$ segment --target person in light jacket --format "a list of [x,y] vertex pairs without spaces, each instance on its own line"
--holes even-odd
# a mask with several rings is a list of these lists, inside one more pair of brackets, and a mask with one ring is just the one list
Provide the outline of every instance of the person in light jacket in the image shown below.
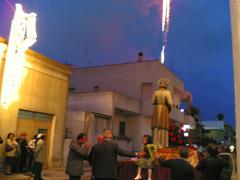
[[13,133],[9,133],[7,136],[6,144],[5,149],[6,155],[5,153],[6,159],[6,169],[5,174],[10,175],[13,167],[15,165],[17,153],[17,148],[18,144],[15,139],[15,134]]
[[41,176],[43,164],[45,160],[46,150],[46,145],[45,143],[46,139],[46,135],[42,134],[38,134],[36,143],[36,147],[34,151],[34,164],[33,168],[34,180],[42,180],[42,177]]
[[82,133],[80,133],[77,138],[78,139],[74,140],[70,143],[70,147],[67,160],[66,170],[66,174],[68,174],[70,180],[80,180],[84,172],[83,169],[84,164],[84,160],[87,160],[89,151],[91,146],[87,141],[88,140],[86,134]]

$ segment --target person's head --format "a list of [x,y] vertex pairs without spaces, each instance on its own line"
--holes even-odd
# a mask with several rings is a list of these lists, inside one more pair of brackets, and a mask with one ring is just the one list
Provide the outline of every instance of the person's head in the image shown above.
[[21,139],[26,139],[27,135],[25,132],[23,133],[21,133],[20,136]]
[[15,134],[13,133],[8,133],[7,138],[8,139],[9,139],[13,140],[15,136]]
[[145,145],[154,143],[153,142],[152,137],[149,135],[144,135],[142,138],[142,143]]
[[103,135],[104,139],[112,139],[113,137],[111,130],[107,129],[105,131],[104,129]]
[[186,147],[181,147],[179,150],[179,156],[182,158],[188,158],[189,152],[188,148]]
[[16,142],[19,143],[20,143],[21,139],[20,137],[18,138],[16,138]]
[[33,135],[32,139],[35,139],[36,141],[38,134],[34,134],[36,135]]
[[88,139],[87,140],[87,135],[84,133],[80,133],[77,137],[77,139],[78,143],[82,144],[86,143]]
[[170,81],[166,78],[163,78],[159,80],[158,81],[157,83],[159,88],[162,88],[167,89],[169,82]]
[[219,153],[218,148],[219,147],[215,144],[211,143],[207,146],[207,151],[209,155],[209,156],[213,157],[217,157],[218,153]]
[[41,133],[37,135],[37,140],[42,139],[42,140],[46,140],[46,135],[45,134],[41,134]]

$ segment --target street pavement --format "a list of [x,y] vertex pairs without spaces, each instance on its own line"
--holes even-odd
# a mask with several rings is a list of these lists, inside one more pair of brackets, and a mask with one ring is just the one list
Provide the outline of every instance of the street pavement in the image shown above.
[[[65,173],[64,169],[48,169],[43,171],[43,180],[67,180],[69,179],[67,175]],[[27,174],[21,174],[5,175],[4,172],[0,172],[0,180],[33,180],[33,177],[31,175]],[[83,176],[82,176],[81,180],[90,180],[91,178],[91,171],[87,170]]]

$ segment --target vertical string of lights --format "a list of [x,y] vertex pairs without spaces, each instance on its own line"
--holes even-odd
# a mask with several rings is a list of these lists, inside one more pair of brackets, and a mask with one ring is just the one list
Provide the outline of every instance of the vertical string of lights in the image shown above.
[[171,0],[163,0],[162,11],[162,34],[163,44],[161,54],[161,59],[160,59],[162,64],[164,64],[165,60],[165,53],[167,46],[167,40],[169,28],[170,18],[170,14]]
[[21,4],[16,4],[16,10],[14,14],[14,17],[12,21],[10,33],[7,50],[4,70],[2,84],[0,104],[7,110],[8,106],[19,99],[19,93],[22,82],[26,75],[24,72],[25,57],[25,53],[27,49],[35,43],[37,39],[36,26],[36,14],[32,13],[28,14],[23,11]]

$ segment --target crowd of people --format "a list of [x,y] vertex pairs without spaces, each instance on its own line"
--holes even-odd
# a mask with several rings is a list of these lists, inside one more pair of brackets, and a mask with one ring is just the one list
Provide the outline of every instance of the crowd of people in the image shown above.
[[[118,179],[117,168],[117,155],[131,157],[137,157],[136,165],[138,166],[135,179],[136,180],[142,179],[142,169],[146,169],[148,176],[148,180],[154,180],[152,170],[155,166],[160,166],[169,168],[171,173],[171,180],[196,180],[196,171],[201,171],[200,180],[223,180],[221,175],[224,164],[222,160],[218,158],[219,148],[216,144],[211,143],[207,146],[206,151],[200,158],[199,164],[194,168],[187,160],[189,154],[188,147],[181,147],[179,151],[179,158],[166,160],[160,158],[152,155],[146,146],[153,143],[152,137],[149,135],[144,135],[142,139],[143,149],[139,152],[132,152],[121,149],[118,144],[113,141],[113,136],[111,130],[105,130],[103,134],[98,137],[98,143],[94,145],[90,144],[86,134],[82,133],[78,135],[77,139],[71,141],[68,155],[66,169],[66,174],[68,174],[70,180],[80,180],[82,175],[84,174],[84,161],[87,160],[92,167],[92,180],[114,180]],[[34,180],[41,180],[42,168],[45,159],[46,147],[46,136],[43,134],[37,134],[28,142],[26,133],[22,133],[17,139],[14,133],[8,133],[5,145],[5,150],[6,162],[5,173],[8,175],[18,172],[31,172],[34,176]],[[224,178],[224,180],[231,180],[230,176]],[[3,140],[0,136],[0,144],[4,143]]]
[[69,176],[69,180],[80,180],[83,173],[83,161],[87,159],[92,167],[92,179],[97,180],[117,179],[118,175],[117,174],[117,155],[132,157],[140,156],[142,154],[140,153],[129,152],[120,148],[117,143],[112,141],[113,136],[111,130],[104,130],[103,137],[99,137],[98,143],[92,146],[88,143],[86,134],[81,133],[77,138],[77,141],[73,140],[70,145],[70,148],[67,161],[66,172]]
[[[147,148],[146,149],[147,145],[152,143],[152,137],[148,135],[143,135],[142,142],[144,146],[142,151],[135,153],[126,151],[120,148],[117,143],[113,142],[112,137],[112,132],[109,130],[105,130],[103,134],[98,137],[98,143],[92,146],[88,142],[87,135],[82,133],[77,137],[77,140],[73,140],[70,145],[70,148],[67,161],[66,173],[69,175],[69,180],[80,180],[84,172],[83,167],[84,160],[88,160],[92,168],[92,180],[114,180],[118,179],[117,168],[117,155],[131,157],[137,157],[136,166],[137,164],[138,168],[136,175],[135,180],[142,179],[141,173],[142,169],[146,169],[148,173],[148,180],[156,179],[153,178],[152,170],[155,166],[159,165],[170,169],[171,175],[172,180],[196,180],[196,171],[201,171],[200,180],[222,180],[221,173],[224,166],[224,162],[217,156],[219,152],[218,146],[214,144],[209,144],[198,165],[194,168],[187,160],[189,155],[189,151],[188,147],[181,147],[179,151],[179,158],[166,160],[162,159],[158,157],[152,157]],[[232,178],[230,176],[223,180],[229,180]]]
[[[34,180],[42,180],[41,176],[43,163],[45,159],[46,146],[45,144],[46,136],[43,134],[36,134],[28,143],[27,138],[27,133],[21,133],[19,137],[16,138],[15,134],[13,133],[9,133],[6,140],[5,145],[5,174],[7,175],[11,175],[14,173],[29,173],[33,175],[34,176]],[[2,144],[3,140],[0,136],[0,144]]]

